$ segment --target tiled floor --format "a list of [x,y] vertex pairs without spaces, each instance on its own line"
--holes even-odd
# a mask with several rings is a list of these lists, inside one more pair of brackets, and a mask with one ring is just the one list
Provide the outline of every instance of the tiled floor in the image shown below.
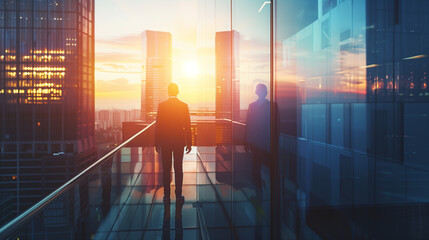
[[[91,214],[97,212],[101,221],[93,239],[201,239],[201,231],[197,210],[194,203],[201,203],[200,213],[205,221],[210,239],[257,239],[268,233],[268,216],[263,212],[255,210],[255,205],[251,200],[254,193],[251,187],[232,188],[230,184],[220,182],[216,170],[215,148],[194,148],[190,154],[185,155],[183,166],[184,173],[183,192],[186,201],[181,212],[176,213],[175,199],[173,193],[170,208],[170,220],[166,214],[162,200],[163,194],[161,165],[158,160],[159,156],[152,149],[132,148],[123,149],[119,157],[113,160],[111,171],[107,171],[107,179],[112,181],[110,188],[111,197],[109,207],[104,210],[106,214],[96,207],[91,208]],[[171,192],[174,193],[174,172],[173,174]],[[103,200],[92,199],[91,202],[95,203]]]

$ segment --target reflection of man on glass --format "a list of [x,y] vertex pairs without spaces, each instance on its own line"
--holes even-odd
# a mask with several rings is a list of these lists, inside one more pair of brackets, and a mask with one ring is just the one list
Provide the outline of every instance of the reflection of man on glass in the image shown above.
[[266,99],[267,93],[267,87],[263,84],[257,84],[255,93],[259,97],[256,101],[250,104],[248,108],[246,130],[245,145],[246,143],[246,151],[251,151],[252,155],[252,179],[255,187],[257,197],[261,197],[262,186],[261,169],[263,163],[269,166],[270,138],[270,101]]
[[184,202],[184,198],[182,195],[183,171],[182,167],[184,148],[186,145],[186,153],[191,152],[191,133],[190,118],[188,106],[177,98],[179,92],[177,84],[171,83],[168,87],[168,91],[169,99],[159,104],[155,130],[155,141],[156,151],[161,153],[163,168],[164,200],[164,204],[169,205],[170,203],[170,180],[171,176],[172,154],[174,157],[175,184],[176,186],[176,205],[182,206]]
[[[183,220],[182,214],[182,210],[183,204],[179,205],[176,205],[175,220],[175,239],[178,240],[182,240],[183,238],[183,229],[182,218]],[[171,232],[170,223],[170,205],[168,204],[169,205],[165,205],[164,212],[163,226],[162,239],[170,240],[170,230]]]

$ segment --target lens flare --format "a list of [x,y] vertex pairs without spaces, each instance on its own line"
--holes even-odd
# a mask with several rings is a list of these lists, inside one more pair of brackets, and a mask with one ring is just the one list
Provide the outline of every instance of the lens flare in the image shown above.
[[198,65],[196,61],[188,61],[184,63],[183,69],[183,73],[188,77],[194,77],[198,75],[199,74],[199,70]]

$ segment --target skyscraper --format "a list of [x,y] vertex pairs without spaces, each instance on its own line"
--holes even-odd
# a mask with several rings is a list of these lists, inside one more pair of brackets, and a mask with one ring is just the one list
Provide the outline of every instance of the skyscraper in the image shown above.
[[239,33],[235,31],[224,31],[222,32],[216,32],[215,41],[216,72],[216,118],[224,118],[238,120],[240,117],[240,83],[238,75],[239,57]]
[[0,136],[1,140],[0,167],[0,199],[4,196],[13,196],[15,205],[15,213],[21,212],[58,187],[89,164],[96,157],[94,130],[94,0],[73,0],[65,1],[40,0],[36,1],[0,1]]
[[149,122],[155,120],[157,112],[158,104],[167,98],[167,86],[172,80],[172,38],[171,34],[167,32],[149,31],[142,32],[142,55],[143,59],[142,66],[142,75],[141,114],[141,119]]

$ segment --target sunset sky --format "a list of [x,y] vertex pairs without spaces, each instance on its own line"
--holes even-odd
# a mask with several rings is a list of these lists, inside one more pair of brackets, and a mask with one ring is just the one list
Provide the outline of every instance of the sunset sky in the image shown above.
[[[214,106],[215,82],[215,70],[214,39],[216,31],[226,31],[231,29],[229,1],[211,1],[179,0],[145,1],[136,0],[96,0],[95,16],[96,56],[95,73],[96,109],[103,109],[110,108],[125,109],[140,108],[141,70],[142,61],[141,50],[141,33],[146,30],[163,31],[172,33],[173,45],[173,82],[179,83],[180,91],[179,98],[190,104],[191,108],[195,108],[199,106]],[[243,72],[244,68],[267,68],[266,55],[267,45],[260,42],[268,39],[256,39],[260,32],[252,30],[263,24],[257,18],[253,19],[254,23],[246,19],[241,20],[238,13],[234,24],[240,31],[240,44],[241,58],[246,59],[240,64],[241,70],[240,80],[244,79],[255,74]],[[264,1],[242,1],[243,6],[235,6],[247,8],[257,17],[261,15],[258,10]],[[251,86],[246,86],[246,82],[242,81],[241,88],[245,95],[254,96]],[[262,56],[246,56],[243,51],[247,47],[251,47],[254,53]],[[247,82],[256,82],[248,78]],[[254,50],[258,48],[262,50],[259,52]],[[245,100],[242,104],[247,104]]]

